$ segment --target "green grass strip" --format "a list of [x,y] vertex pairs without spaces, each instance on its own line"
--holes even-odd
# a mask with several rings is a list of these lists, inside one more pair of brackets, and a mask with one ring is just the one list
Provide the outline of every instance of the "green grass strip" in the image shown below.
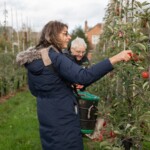
[[25,91],[17,94],[13,97],[1,104],[0,105],[0,149],[3,150],[41,150],[41,146],[39,136],[38,122],[36,112],[36,101],[34,97],[27,91]]

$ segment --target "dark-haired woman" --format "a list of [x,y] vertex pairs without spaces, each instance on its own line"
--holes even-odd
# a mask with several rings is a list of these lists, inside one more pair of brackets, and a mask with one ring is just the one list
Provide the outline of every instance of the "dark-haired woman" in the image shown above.
[[101,78],[113,69],[113,65],[121,61],[127,61],[131,59],[128,54],[133,52],[130,50],[123,51],[116,55],[102,61],[94,65],[89,68],[85,69],[75,63],[69,59],[62,53],[62,49],[67,48],[68,43],[71,38],[68,32],[68,26],[62,22],[56,21],[49,21],[44,27],[42,31],[40,39],[38,45],[34,48],[29,48],[28,50],[21,52],[17,55],[17,61],[20,65],[24,65],[26,67],[28,76],[28,82],[29,88],[31,92],[37,99],[37,111],[39,123],[40,132],[40,136],[43,150],[84,150],[83,146],[82,137],[80,130],[80,123],[78,111],[77,102],[72,89],[71,85],[74,83],[83,85],[87,86]]

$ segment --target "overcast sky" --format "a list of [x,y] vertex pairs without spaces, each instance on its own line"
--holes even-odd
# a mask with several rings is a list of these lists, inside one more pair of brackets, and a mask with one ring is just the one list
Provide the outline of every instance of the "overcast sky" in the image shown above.
[[[69,31],[71,31],[76,27],[80,26],[83,27],[86,19],[88,21],[88,25],[91,27],[99,23],[103,22],[103,18],[105,14],[105,10],[107,7],[107,5],[110,0],[0,0],[0,22],[3,26],[4,22],[4,14],[5,2],[6,4],[6,8],[8,12],[7,17],[7,25],[11,26],[12,24],[15,29],[17,26],[17,21],[18,23],[18,29],[20,29],[23,23],[28,24],[33,30],[37,31],[41,31],[42,28],[48,21],[53,20],[58,20],[68,24],[69,26]],[[149,2],[150,2],[150,0],[145,0]],[[138,0],[141,1],[145,1],[143,0]]]

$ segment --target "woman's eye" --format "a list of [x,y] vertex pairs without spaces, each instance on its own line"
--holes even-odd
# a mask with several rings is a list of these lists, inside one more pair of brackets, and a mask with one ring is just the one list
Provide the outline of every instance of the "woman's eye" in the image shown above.
[[67,30],[66,32],[61,33],[65,36],[68,36],[69,34]]

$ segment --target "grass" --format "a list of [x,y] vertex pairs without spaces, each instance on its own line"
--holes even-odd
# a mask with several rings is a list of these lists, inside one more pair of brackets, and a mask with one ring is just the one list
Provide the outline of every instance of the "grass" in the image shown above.
[[35,98],[31,96],[31,95],[28,91],[24,91],[19,93],[15,96],[4,102],[5,103],[0,104],[0,149],[3,150],[41,150],[41,146],[39,136],[38,128],[38,124],[36,112],[36,102]]
[[[15,96],[0,104],[0,150],[42,150],[39,135],[38,123],[36,111],[36,99],[31,95],[29,91],[24,91],[16,94]],[[89,148],[90,140],[84,138],[84,144],[85,150],[92,150],[90,145],[90,147]]]
[[[14,97],[13,97],[6,101],[2,103],[0,103],[0,150],[42,150],[39,136],[38,121],[36,111],[36,99],[31,95],[29,91],[25,91],[17,93]],[[94,142],[86,138],[83,138],[84,142],[84,150],[102,150],[100,147],[100,143],[98,142]],[[150,142],[144,142],[143,145],[143,150],[149,150],[150,146]]]

